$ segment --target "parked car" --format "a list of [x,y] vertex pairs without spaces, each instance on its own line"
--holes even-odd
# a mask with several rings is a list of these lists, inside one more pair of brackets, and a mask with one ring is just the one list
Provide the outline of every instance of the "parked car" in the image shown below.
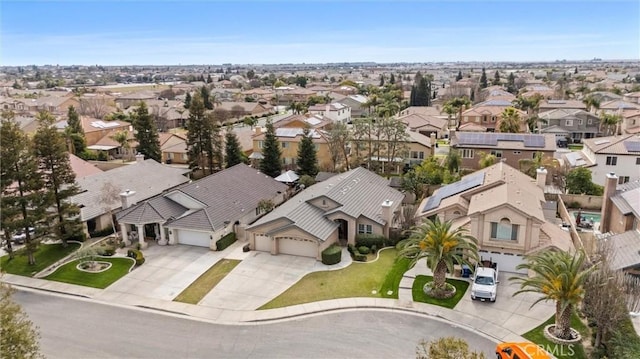
[[536,344],[528,342],[521,343],[501,343],[496,346],[496,358],[501,359],[551,359],[552,357],[548,352]]
[[[21,244],[25,242],[26,238],[26,234],[24,230],[20,230],[12,236],[12,240],[14,243]],[[32,239],[35,235],[35,230],[33,227],[29,227],[29,233]]]
[[471,298],[474,300],[479,299],[483,301],[488,300],[492,302],[495,302],[497,295],[497,286],[499,282],[498,277],[498,264],[489,260],[490,261],[481,260],[477,266],[474,274],[472,278]]

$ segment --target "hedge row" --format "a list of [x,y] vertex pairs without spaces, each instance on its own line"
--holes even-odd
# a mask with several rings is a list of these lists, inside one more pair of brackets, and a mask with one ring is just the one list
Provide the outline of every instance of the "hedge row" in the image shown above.
[[103,256],[112,256],[115,254],[116,250],[115,246],[111,245],[102,245],[97,247],[97,254]]
[[[362,254],[356,247],[351,244],[348,244],[347,248],[353,259],[353,260],[362,262],[366,262],[367,257],[366,254]],[[365,249],[366,247],[368,251],[368,249],[366,246]]]
[[111,228],[107,228],[100,230],[91,232],[89,233],[90,237],[91,238],[102,237],[113,234],[113,229]]
[[331,245],[331,246],[322,251],[321,255],[322,257],[322,263],[326,265],[331,265],[339,263],[341,260],[341,256],[342,250],[340,246],[336,245]]
[[133,249],[129,249],[127,253],[127,256],[131,258],[135,259],[136,264],[137,266],[142,265],[145,261],[145,259],[141,251],[139,250]]
[[234,232],[230,232],[232,233],[227,234],[217,241],[216,242],[216,249],[217,251],[221,251],[225,249],[235,242],[237,239],[236,235]]
[[358,234],[356,237],[356,247],[360,247],[365,246],[371,248],[374,244],[378,248],[384,248],[386,239],[384,236],[375,234]]

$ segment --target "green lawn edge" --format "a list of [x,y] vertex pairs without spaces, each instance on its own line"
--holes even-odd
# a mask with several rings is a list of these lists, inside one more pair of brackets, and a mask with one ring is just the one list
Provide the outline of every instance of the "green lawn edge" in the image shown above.
[[64,258],[76,250],[80,248],[80,243],[70,242],[67,247],[63,247],[61,243],[51,244],[40,244],[34,254],[36,262],[36,265],[29,265],[27,256],[24,248],[14,252],[14,258],[10,260],[8,254],[4,256],[0,257],[0,269],[6,273],[24,276],[31,277]]
[[433,281],[433,276],[417,275],[413,283],[412,290],[413,301],[441,306],[446,308],[453,309],[464,295],[469,287],[469,282],[461,280],[447,278],[446,282],[452,285],[456,288],[456,293],[452,298],[444,299],[433,298],[424,293],[423,289],[425,284]]
[[212,266],[177,296],[173,300],[173,301],[191,304],[197,304],[229,273],[241,262],[240,260],[222,259]]
[[[405,273],[409,270],[410,260],[406,258],[398,257],[395,261],[392,267],[386,276],[381,286],[380,293],[383,298],[389,298],[398,299],[398,295],[400,283]],[[388,294],[389,291],[393,291],[391,295]]]
[[43,279],[101,289],[106,288],[130,272],[135,265],[135,261],[127,257],[99,257],[95,260],[112,263],[112,265],[107,271],[96,273],[91,273],[78,270],[76,267],[80,260],[74,260],[59,267],[57,270]]
[[[562,345],[553,343],[546,338],[543,333],[544,327],[555,322],[555,315],[554,315],[542,324],[522,335],[526,339],[542,347],[553,355],[558,359],[572,358],[577,359],[587,359],[587,356],[581,343],[569,346],[570,345]],[[584,338],[588,336],[589,332],[587,327],[580,319],[576,313],[573,313],[571,319],[571,327],[579,331]]]
[[378,260],[370,262],[355,262],[342,269],[309,273],[277,297],[257,309],[259,310],[272,309],[307,303],[325,300],[356,297],[371,297],[378,298],[382,297],[381,288],[394,264],[397,254],[397,249],[390,247],[380,251]]

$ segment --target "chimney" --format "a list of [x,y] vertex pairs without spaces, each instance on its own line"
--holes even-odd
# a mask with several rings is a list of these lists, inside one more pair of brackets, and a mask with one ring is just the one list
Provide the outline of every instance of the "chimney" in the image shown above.
[[137,163],[145,162],[144,161],[144,155],[140,153],[136,154],[135,158]]
[[254,131],[255,133],[255,135],[260,135],[262,133],[262,129],[261,126],[256,126]]
[[430,135],[431,153],[432,156],[435,156],[436,140],[436,133],[433,133],[433,131]]
[[120,194],[121,201],[122,205],[122,209],[126,209],[130,207],[135,204],[135,197],[134,197],[136,192],[128,189],[124,192]]
[[536,170],[536,182],[537,186],[544,190],[546,185],[547,173],[549,172],[543,167],[541,167]]
[[392,213],[391,209],[393,204],[393,202],[387,199],[381,205],[381,215],[382,219],[386,221],[386,225],[384,227],[385,236],[389,237],[389,228],[391,227],[393,218],[392,217]]
[[610,230],[610,214],[612,205],[611,198],[615,193],[617,188],[618,178],[613,171],[606,175],[606,179],[604,188],[602,204],[601,215],[600,232],[605,233]]
[[454,138],[456,133],[456,129],[454,127],[453,129],[449,129],[449,135],[450,145],[451,143],[452,142]]

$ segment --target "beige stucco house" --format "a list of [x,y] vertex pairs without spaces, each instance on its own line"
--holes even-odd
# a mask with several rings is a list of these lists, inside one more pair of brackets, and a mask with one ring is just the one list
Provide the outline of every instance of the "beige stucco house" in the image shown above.
[[453,228],[465,227],[478,241],[480,256],[484,259],[490,259],[498,263],[500,270],[505,272],[526,273],[526,271],[516,269],[517,265],[524,262],[524,256],[549,248],[557,250],[570,251],[574,249],[569,233],[564,231],[555,222],[555,207],[549,211],[544,210],[549,207],[545,200],[543,189],[547,172],[543,169],[538,171],[538,178],[535,180],[503,162],[499,163],[465,176],[459,181],[440,188],[431,196],[423,200],[415,214],[418,220],[436,216],[445,221],[453,221]]
[[252,249],[277,254],[288,254],[315,258],[320,260],[322,251],[334,243],[344,244],[354,244],[357,234],[375,234],[388,236],[390,228],[395,227],[401,219],[401,205],[404,195],[400,192],[388,186],[387,180],[363,168],[359,167],[347,172],[333,176],[304,190],[247,228],[247,233]]

